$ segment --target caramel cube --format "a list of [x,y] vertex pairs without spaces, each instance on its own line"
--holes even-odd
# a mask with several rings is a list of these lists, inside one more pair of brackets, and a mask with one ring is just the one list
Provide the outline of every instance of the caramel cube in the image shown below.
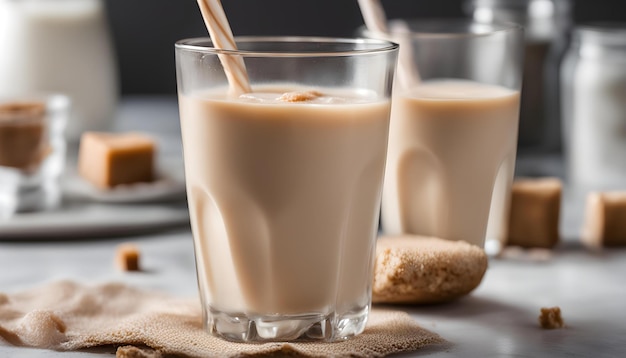
[[561,312],[560,307],[552,307],[548,308],[541,308],[541,313],[538,319],[540,326],[544,329],[558,329],[564,327],[564,322],[561,316]]
[[118,246],[116,251],[115,262],[117,268],[122,271],[140,271],[140,252],[137,246],[129,243],[125,243]]
[[605,246],[609,247],[626,245],[626,192],[593,192],[588,194],[582,238],[583,243],[593,246]]
[[122,184],[131,184],[139,182],[151,182],[154,177],[155,142],[149,137],[139,133],[123,133],[119,134],[88,132],[83,134],[80,145],[78,165],[78,169],[81,176],[99,188],[106,189]]
[[164,358],[163,354],[161,352],[148,347],[125,346],[121,346],[117,348],[117,349],[115,358]]
[[562,185],[561,180],[554,178],[543,178],[541,179],[520,179],[513,182],[507,242],[508,245],[529,248],[552,248],[559,242],[559,227]]

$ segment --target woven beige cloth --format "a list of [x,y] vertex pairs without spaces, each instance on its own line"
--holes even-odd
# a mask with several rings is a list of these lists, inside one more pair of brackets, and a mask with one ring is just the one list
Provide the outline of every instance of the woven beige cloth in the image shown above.
[[[445,343],[441,337],[422,328],[406,313],[392,310],[373,309],[365,332],[352,339],[336,343],[313,343],[309,342],[254,344],[244,344],[228,342],[203,332],[200,305],[197,300],[174,298],[164,294],[140,290],[121,284],[106,284],[91,286],[65,281],[61,281],[13,294],[0,294],[0,336],[9,344],[58,350],[75,350],[99,346],[122,347],[117,351],[118,357],[158,357],[165,355],[196,357],[234,357],[264,355],[297,355],[309,357],[380,357],[390,354],[417,350],[427,345]],[[152,352],[135,349],[126,345],[153,348]]]

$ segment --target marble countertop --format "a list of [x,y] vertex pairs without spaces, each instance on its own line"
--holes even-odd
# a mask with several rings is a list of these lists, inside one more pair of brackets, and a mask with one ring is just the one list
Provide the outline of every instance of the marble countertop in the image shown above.
[[[557,249],[551,252],[521,253],[514,257],[491,259],[489,269],[481,285],[470,296],[449,304],[432,306],[396,306],[400,310],[407,311],[424,327],[439,334],[453,344],[444,350],[429,348],[403,357],[423,356],[436,357],[626,357],[626,250],[589,251],[578,244],[575,239],[582,213],[581,199],[569,194],[564,201],[562,227],[564,239]],[[130,236],[106,237],[97,239],[29,240],[0,241],[0,292],[13,292],[57,279],[69,279],[87,283],[117,281],[149,289],[155,289],[186,297],[197,296],[196,279],[191,234],[188,226],[150,230]],[[147,128],[159,137],[162,154],[174,157],[180,155],[179,131],[175,97],[131,97],[123,100],[117,124],[122,129]],[[116,245],[130,241],[136,243],[142,252],[144,272],[122,273],[114,270],[113,259]],[[101,352],[60,352],[12,347],[0,342],[0,357],[74,357],[79,358],[111,356]],[[540,330],[537,319],[541,307],[560,306],[567,328],[556,330]],[[517,167],[528,173],[535,173],[540,170],[547,174],[560,170],[556,159],[542,160],[522,159]]]

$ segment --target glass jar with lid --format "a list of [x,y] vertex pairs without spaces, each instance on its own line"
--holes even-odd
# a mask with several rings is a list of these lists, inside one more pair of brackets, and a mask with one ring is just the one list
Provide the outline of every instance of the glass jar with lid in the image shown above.
[[561,71],[562,105],[565,149],[568,177],[575,188],[586,190],[626,189],[626,24],[596,24],[577,27],[573,33],[571,46],[566,54]]
[[559,65],[567,45],[568,33],[571,27],[571,16],[572,4],[570,0],[465,0],[465,10],[478,22],[513,22],[522,25],[525,30],[525,59],[519,134],[519,148],[522,153],[537,153],[558,152],[561,148],[561,135],[559,115],[558,74]]

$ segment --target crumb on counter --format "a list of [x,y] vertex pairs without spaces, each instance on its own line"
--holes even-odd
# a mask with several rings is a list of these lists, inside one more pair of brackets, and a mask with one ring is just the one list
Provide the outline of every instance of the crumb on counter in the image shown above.
[[541,313],[539,317],[539,323],[543,329],[558,329],[564,327],[564,322],[561,315],[561,311],[559,307],[541,308]]
[[323,96],[323,94],[317,91],[311,90],[313,91],[299,91],[289,92],[285,93],[278,98],[279,101],[290,102],[303,102],[312,100],[317,98]]
[[118,246],[116,250],[115,260],[115,264],[118,269],[122,271],[140,271],[140,252],[137,246],[129,243],[125,243]]

